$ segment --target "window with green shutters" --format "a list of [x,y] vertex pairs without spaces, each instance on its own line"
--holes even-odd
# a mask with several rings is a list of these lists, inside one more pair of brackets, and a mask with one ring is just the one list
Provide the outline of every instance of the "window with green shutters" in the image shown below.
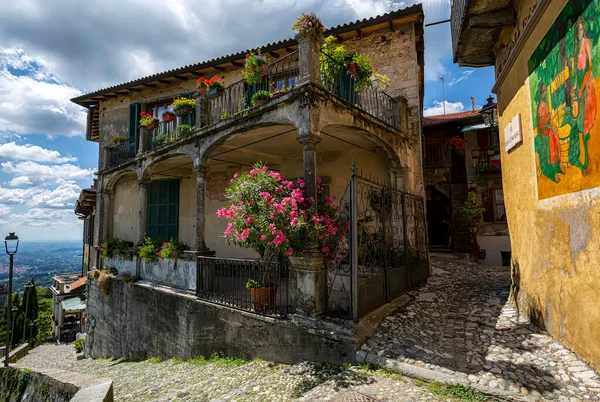
[[147,223],[147,228],[146,232],[147,236],[154,239],[159,238],[166,240],[171,238],[178,239],[179,198],[179,180],[152,181],[148,186],[147,192],[148,196]]
[[129,107],[129,118],[128,147],[127,152],[130,154],[127,156],[133,156],[137,153],[138,143],[138,137],[141,107],[140,103],[132,103]]

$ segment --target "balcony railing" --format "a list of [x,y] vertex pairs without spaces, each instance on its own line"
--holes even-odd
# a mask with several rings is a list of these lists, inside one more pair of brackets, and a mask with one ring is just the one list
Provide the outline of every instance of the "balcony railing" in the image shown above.
[[191,134],[195,129],[195,111],[181,116],[177,116],[174,120],[167,122],[162,121],[156,129],[151,132],[151,149],[153,149],[173,142],[180,138]]
[[111,147],[110,152],[110,166],[116,166],[126,161],[135,157],[137,150],[137,143],[131,143],[128,139],[119,144]]
[[424,149],[424,163],[426,167],[434,167],[451,166],[451,150],[449,146],[449,140],[445,138],[443,139],[429,139],[425,140]]
[[[197,270],[197,294],[198,298],[230,307],[249,311],[258,314],[285,318],[288,312],[288,265],[284,263],[255,260],[232,259],[209,257],[198,257]],[[269,287],[257,288],[246,288],[250,280],[269,285]]]
[[321,80],[323,87],[345,102],[362,110],[389,125],[396,128],[400,128],[400,108],[397,101],[374,85],[364,87],[360,91],[356,89],[356,79],[348,70],[345,64],[341,64],[333,59],[325,53],[321,52],[320,63]]

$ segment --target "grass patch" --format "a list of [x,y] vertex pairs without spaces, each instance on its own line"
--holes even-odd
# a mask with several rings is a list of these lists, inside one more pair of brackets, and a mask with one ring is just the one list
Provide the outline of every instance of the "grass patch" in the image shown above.
[[395,371],[391,369],[384,367],[379,367],[370,363],[365,363],[360,364],[357,366],[358,370],[366,374],[373,375],[383,375],[395,381],[400,381],[405,383],[407,382],[402,375],[402,374]]
[[147,358],[147,362],[153,364],[161,363],[162,362],[162,358],[160,357],[152,357],[148,359]]
[[[233,368],[242,366],[247,364],[251,361],[239,356],[226,356],[222,354],[218,353],[214,353],[208,358],[200,355],[194,357],[187,362],[194,365],[202,366],[208,364],[212,364],[219,367],[229,368]],[[258,358],[256,361],[260,361]]]
[[184,362],[184,360],[182,358],[179,357],[171,359],[171,361],[175,364],[180,364]]
[[475,391],[472,387],[459,384],[442,384],[438,382],[431,382],[426,387],[429,391],[438,396],[452,399],[457,401],[474,402],[484,402],[490,400],[488,397]]

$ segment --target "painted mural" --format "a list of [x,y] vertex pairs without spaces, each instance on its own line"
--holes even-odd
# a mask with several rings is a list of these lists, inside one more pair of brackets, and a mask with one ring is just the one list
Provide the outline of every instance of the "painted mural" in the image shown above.
[[532,55],[529,61],[529,82],[532,101],[532,118],[536,159],[538,192],[539,200],[600,186],[600,115],[596,109],[600,100],[600,22],[600,0],[574,0],[568,2]]

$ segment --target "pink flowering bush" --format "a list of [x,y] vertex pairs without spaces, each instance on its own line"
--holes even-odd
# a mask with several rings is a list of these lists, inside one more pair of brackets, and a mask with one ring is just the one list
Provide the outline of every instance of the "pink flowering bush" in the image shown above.
[[247,249],[255,250],[264,261],[275,261],[281,255],[294,255],[301,251],[309,244],[317,244],[327,258],[333,258],[346,240],[347,225],[339,221],[338,208],[330,197],[321,197],[317,205],[311,205],[311,201],[304,198],[304,182],[301,178],[293,182],[284,178],[280,173],[270,170],[261,163],[257,163],[249,173],[235,175],[227,189],[228,205],[217,211],[217,215],[228,220],[224,235],[227,241]]
[[325,32],[325,28],[323,24],[319,18],[313,13],[307,13],[309,14],[302,13],[297,19],[297,21],[292,25],[292,29],[296,31],[298,35],[310,34],[320,38],[322,38]]

